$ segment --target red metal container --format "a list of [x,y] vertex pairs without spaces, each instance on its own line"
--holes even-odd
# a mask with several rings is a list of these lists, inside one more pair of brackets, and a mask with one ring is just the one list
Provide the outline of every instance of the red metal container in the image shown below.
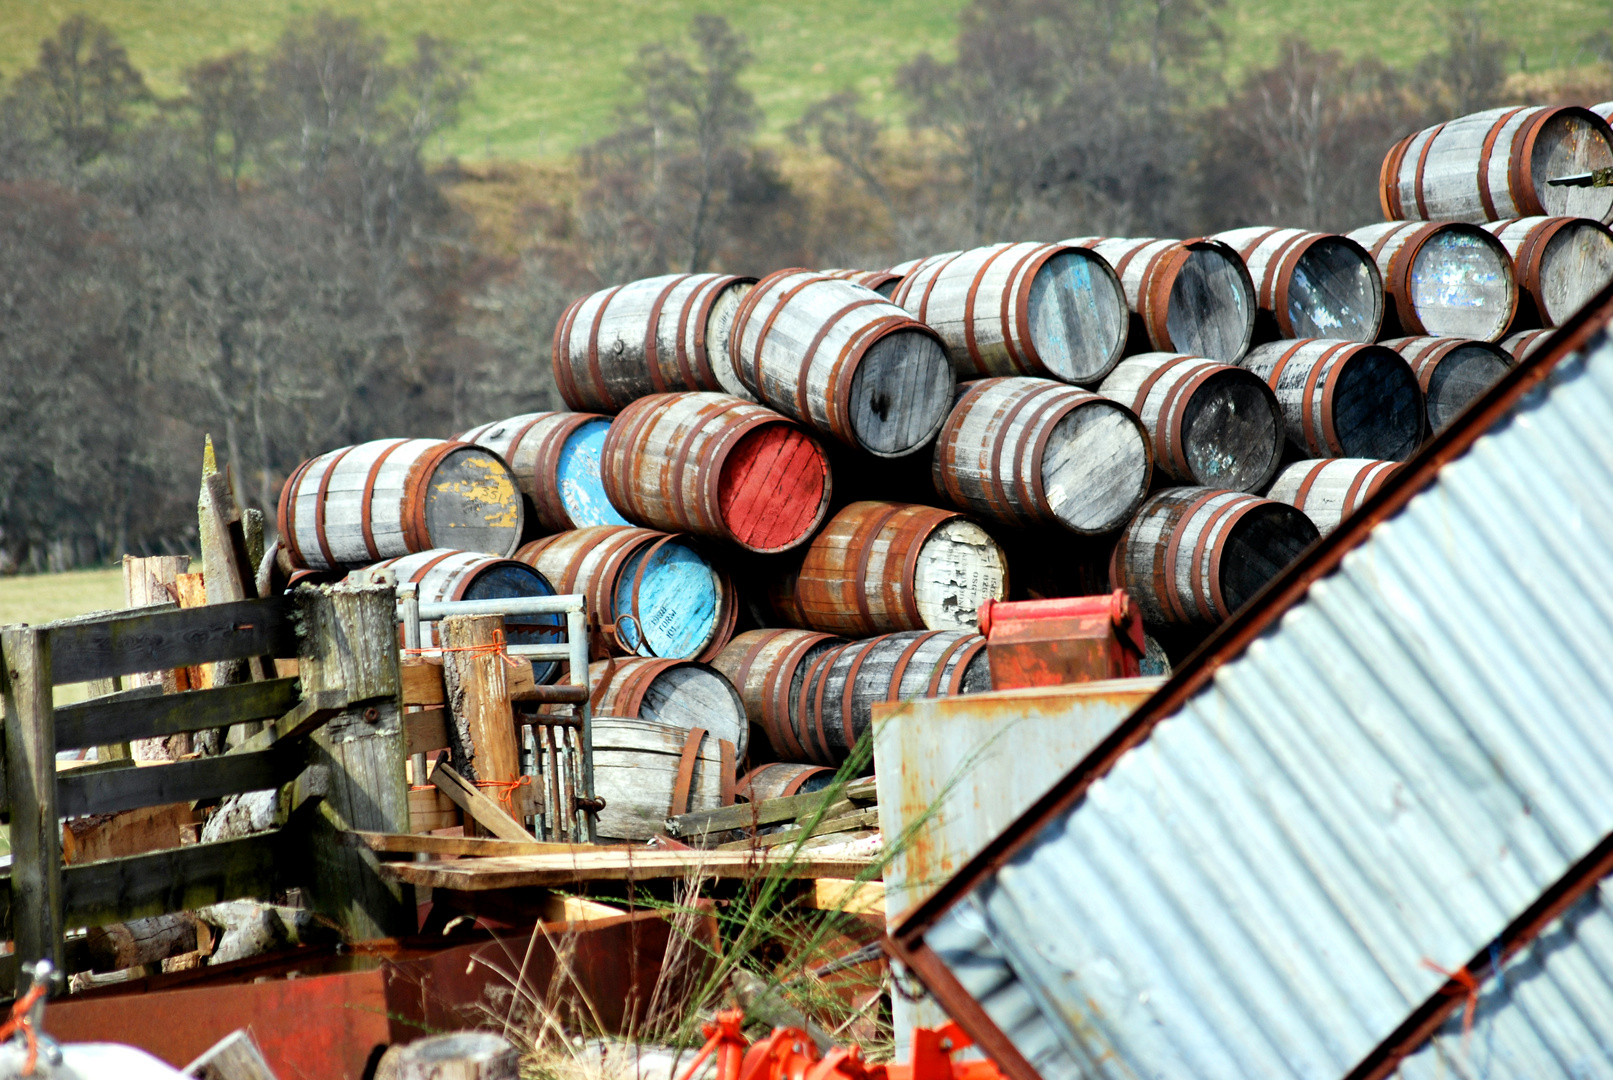
[[986,639],[993,690],[1061,684],[1140,676],[1140,663],[1146,651],[1141,612],[1123,589],[1105,595],[1016,602],[987,601],[980,609],[979,626]]

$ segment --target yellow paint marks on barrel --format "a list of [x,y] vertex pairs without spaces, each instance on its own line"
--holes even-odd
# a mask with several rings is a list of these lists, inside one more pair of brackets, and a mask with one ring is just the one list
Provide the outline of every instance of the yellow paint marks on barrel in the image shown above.
[[[439,481],[432,488],[439,495],[450,495],[466,503],[481,504],[485,509],[481,526],[492,528],[511,528],[519,525],[520,502],[512,475],[498,460],[490,457],[469,457],[463,463],[470,468],[485,473],[485,479],[473,480],[450,478]],[[468,526],[468,522],[447,522],[449,528]]]

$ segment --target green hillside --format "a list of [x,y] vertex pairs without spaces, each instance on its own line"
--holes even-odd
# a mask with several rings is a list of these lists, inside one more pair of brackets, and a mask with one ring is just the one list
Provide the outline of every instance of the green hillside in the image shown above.
[[[180,71],[200,58],[239,48],[270,48],[286,19],[325,7],[362,18],[401,50],[422,31],[456,40],[483,65],[476,96],[459,128],[434,151],[463,157],[544,158],[565,152],[607,131],[626,87],[622,69],[644,42],[681,34],[695,11],[720,11],[749,37],[758,60],[748,79],[776,136],[811,101],[848,85],[861,89],[878,111],[899,119],[900,103],[890,89],[898,67],[921,50],[946,53],[964,0],[822,0],[807,4],[767,0],[722,4],[696,0],[482,0],[478,3],[412,0],[0,0],[0,75],[11,76],[32,64],[38,42],[69,14],[81,9],[111,25],[159,93],[177,93]],[[1306,33],[1321,47],[1338,47],[1352,55],[1375,51],[1393,64],[1413,63],[1435,38],[1434,15],[1448,0],[1227,0],[1221,16],[1231,70],[1267,62],[1285,34]],[[1611,0],[1481,0],[1493,28],[1517,42],[1532,69],[1570,65],[1583,38],[1613,23]]]

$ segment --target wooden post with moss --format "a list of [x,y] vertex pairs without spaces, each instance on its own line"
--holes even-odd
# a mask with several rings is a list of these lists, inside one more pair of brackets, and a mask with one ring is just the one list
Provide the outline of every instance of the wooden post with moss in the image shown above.
[[311,908],[335,920],[351,941],[413,933],[418,923],[412,888],[382,881],[374,852],[344,842],[343,830],[408,833],[408,795],[394,587],[388,582],[353,576],[332,586],[301,586],[295,594],[299,613],[299,669],[304,697],[325,690],[344,692],[350,705],[311,736],[308,762],[329,768],[329,788],[306,838],[312,865],[307,893]]
[[[50,638],[46,630],[25,626],[9,626],[0,631],[0,654],[3,658],[0,687],[3,692],[6,778],[10,808],[10,835],[12,859],[10,908],[16,956],[25,963],[47,958],[61,971],[63,960],[63,906],[60,826],[56,805],[55,742]],[[17,964],[17,994],[27,990],[30,978]]]

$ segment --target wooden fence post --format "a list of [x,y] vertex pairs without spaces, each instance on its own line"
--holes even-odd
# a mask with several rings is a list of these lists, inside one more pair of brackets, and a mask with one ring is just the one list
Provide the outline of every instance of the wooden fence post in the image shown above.
[[10,805],[11,871],[11,909],[17,964],[16,995],[25,994],[30,981],[22,966],[47,958],[61,971],[63,965],[61,858],[61,827],[57,816],[51,656],[48,631],[25,626],[12,626],[0,630],[0,656],[3,660],[3,686],[6,775]]
[[405,749],[394,587],[350,578],[333,586],[302,586],[294,593],[300,616],[299,661],[302,692],[342,691],[350,705],[311,736],[310,763],[327,766],[331,782],[310,836],[312,869],[308,892],[313,908],[335,919],[352,941],[412,933],[417,927],[413,888],[382,881],[373,852],[343,842],[342,830],[408,833],[408,785],[404,769]]

